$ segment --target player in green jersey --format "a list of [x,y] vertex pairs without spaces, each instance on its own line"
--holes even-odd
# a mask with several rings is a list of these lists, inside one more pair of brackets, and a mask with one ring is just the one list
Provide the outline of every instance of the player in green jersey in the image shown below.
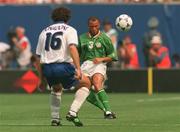
[[98,18],[94,17],[90,17],[88,20],[88,24],[89,32],[82,34],[80,37],[78,48],[79,49],[80,57],[82,65],[81,64],[81,69],[84,74],[89,77],[92,83],[92,86],[94,90],[92,90],[87,100],[91,103],[103,110],[105,118],[109,119],[113,119],[116,118],[114,114],[111,111],[107,94],[103,88],[103,85],[106,78],[106,70],[107,68],[106,63],[110,62],[114,60],[117,60],[117,56],[112,43],[108,36],[104,35],[106,34],[100,31],[100,21]]

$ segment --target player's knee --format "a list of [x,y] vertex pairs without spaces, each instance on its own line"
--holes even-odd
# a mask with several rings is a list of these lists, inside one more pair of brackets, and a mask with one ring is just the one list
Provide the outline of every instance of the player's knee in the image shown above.
[[85,87],[90,88],[91,86],[92,85],[88,82],[83,82],[81,85],[81,87]]
[[57,93],[62,91],[62,87],[59,85],[56,85],[52,86],[52,88],[53,92]]
[[91,82],[89,78],[85,76],[83,76],[82,81],[81,79],[79,87],[85,87],[90,88],[91,86]]
[[93,84],[96,92],[97,91],[98,91],[102,89],[102,84],[99,82],[94,82]]
[[103,83],[99,80],[93,79],[93,83],[94,89],[96,92],[101,91],[99,90],[103,89]]
[[101,79],[97,78],[93,78],[93,80],[92,81],[94,86],[98,88],[101,88],[102,87],[102,83]]

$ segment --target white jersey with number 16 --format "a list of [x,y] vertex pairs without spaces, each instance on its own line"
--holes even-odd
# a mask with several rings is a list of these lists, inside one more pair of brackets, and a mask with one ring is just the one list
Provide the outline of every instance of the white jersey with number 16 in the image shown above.
[[71,44],[79,45],[78,44],[78,38],[76,29],[64,23],[56,23],[58,24],[54,24],[44,29],[39,36],[39,38],[36,50],[36,54],[40,56],[40,62],[44,64],[55,63],[67,62],[71,63],[72,61],[72,59],[69,52],[68,46]]

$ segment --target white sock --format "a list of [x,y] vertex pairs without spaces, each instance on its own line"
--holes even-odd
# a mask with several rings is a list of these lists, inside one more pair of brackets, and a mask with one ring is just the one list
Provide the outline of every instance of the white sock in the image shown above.
[[69,111],[71,115],[76,116],[78,115],[76,113],[78,112],[82,105],[85,101],[89,94],[90,93],[88,88],[84,87],[81,88],[76,91],[74,100],[70,108],[70,111]]
[[60,118],[59,114],[61,99],[61,92],[54,92],[52,91],[50,96],[50,100],[51,112],[51,118],[54,119],[59,119]]
[[107,114],[111,114],[113,112],[108,111],[104,112]]

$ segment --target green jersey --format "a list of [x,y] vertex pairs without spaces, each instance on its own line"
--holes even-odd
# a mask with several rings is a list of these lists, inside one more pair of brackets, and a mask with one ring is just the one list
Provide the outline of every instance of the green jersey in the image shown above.
[[95,58],[109,57],[113,59],[111,60],[117,60],[117,57],[116,52],[110,39],[105,33],[102,32],[97,35],[93,37],[92,37],[87,33],[83,33],[85,34],[80,35],[78,48],[80,56],[81,62],[83,62],[87,60],[93,60]]

